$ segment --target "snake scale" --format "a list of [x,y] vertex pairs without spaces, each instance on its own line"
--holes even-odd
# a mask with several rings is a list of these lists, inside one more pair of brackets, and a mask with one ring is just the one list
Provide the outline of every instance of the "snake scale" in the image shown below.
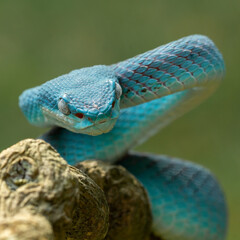
[[224,195],[215,177],[206,169],[190,162],[165,156],[161,156],[131,152],[132,148],[142,143],[159,130],[197,105],[212,94],[225,74],[224,62],[221,54],[209,38],[201,35],[192,35],[169,43],[124,61],[109,66],[101,65],[76,70],[47,82],[37,87],[24,91],[19,100],[19,104],[24,114],[30,123],[39,126],[56,126],[40,137],[52,145],[71,164],[88,159],[96,159],[121,164],[140,180],[147,190],[151,204],[153,217],[153,233],[165,240],[220,240],[225,239],[227,226],[227,209]]

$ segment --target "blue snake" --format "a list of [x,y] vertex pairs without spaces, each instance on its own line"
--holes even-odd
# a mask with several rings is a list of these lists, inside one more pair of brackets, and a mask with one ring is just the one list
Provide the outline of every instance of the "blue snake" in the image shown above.
[[169,43],[124,61],[109,66],[101,65],[76,70],[47,82],[37,87],[24,91],[19,99],[20,108],[30,123],[37,126],[55,126],[41,137],[48,142],[71,164],[88,159],[96,159],[121,164],[139,179],[148,192],[152,210],[153,218],[152,230],[155,235],[165,240],[220,240],[225,239],[227,226],[227,209],[224,195],[215,177],[206,169],[190,162],[165,156],[161,156],[131,152],[132,148],[142,143],[159,130],[197,105],[213,93],[225,74],[224,62],[221,54],[210,39],[201,35],[192,35]]

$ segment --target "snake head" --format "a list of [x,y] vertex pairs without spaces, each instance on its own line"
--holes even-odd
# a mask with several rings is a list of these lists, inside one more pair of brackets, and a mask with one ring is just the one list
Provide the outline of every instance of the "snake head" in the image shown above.
[[49,81],[40,86],[24,91],[19,99],[19,103],[20,107],[30,123],[39,126],[51,126],[56,125],[67,129],[73,132],[93,135],[97,135],[108,132],[112,129],[120,113],[120,99],[122,91],[114,72],[107,66],[95,66],[72,71],[68,74],[59,77]]

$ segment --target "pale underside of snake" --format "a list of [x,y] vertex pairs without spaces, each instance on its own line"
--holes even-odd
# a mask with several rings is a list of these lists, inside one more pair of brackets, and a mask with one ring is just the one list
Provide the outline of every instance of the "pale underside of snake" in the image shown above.
[[224,64],[222,56],[212,41],[207,37],[200,35],[192,35],[167,44],[132,58],[110,66],[96,66],[76,70],[47,82],[40,86],[25,91],[20,97],[19,105],[30,123],[39,126],[57,126],[45,134],[41,138],[48,142],[71,164],[88,159],[95,159],[112,162],[117,162],[125,167],[140,180],[148,192],[153,214],[153,231],[155,235],[167,240],[218,240],[225,239],[227,224],[227,209],[225,199],[220,187],[213,175],[206,169],[190,162],[163,156],[158,156],[130,152],[128,151],[143,142],[162,128],[197,105],[209,96],[215,89],[224,75]]

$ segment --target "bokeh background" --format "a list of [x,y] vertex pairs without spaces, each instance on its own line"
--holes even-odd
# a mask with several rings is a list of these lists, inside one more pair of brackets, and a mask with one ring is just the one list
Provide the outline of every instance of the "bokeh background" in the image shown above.
[[209,168],[218,178],[224,188],[229,206],[229,225],[228,240],[235,240],[240,239],[240,106],[240,59],[240,0],[210,0],[195,1],[191,0],[172,1],[162,0],[153,0],[143,1],[139,0],[103,1],[94,0],[90,1],[76,0],[65,1],[57,0],[48,1],[14,0],[0,0],[0,110],[0,151],[22,139],[29,137],[36,137],[47,130],[30,126],[21,113],[18,107],[18,97],[23,90],[40,84],[55,77],[81,67],[99,64],[110,64],[127,58],[151,49],[168,42],[190,34],[198,33],[207,35],[215,42],[223,54],[227,70],[225,80],[214,95],[200,106],[176,121],[138,148],[138,150],[171,155],[197,162]]

